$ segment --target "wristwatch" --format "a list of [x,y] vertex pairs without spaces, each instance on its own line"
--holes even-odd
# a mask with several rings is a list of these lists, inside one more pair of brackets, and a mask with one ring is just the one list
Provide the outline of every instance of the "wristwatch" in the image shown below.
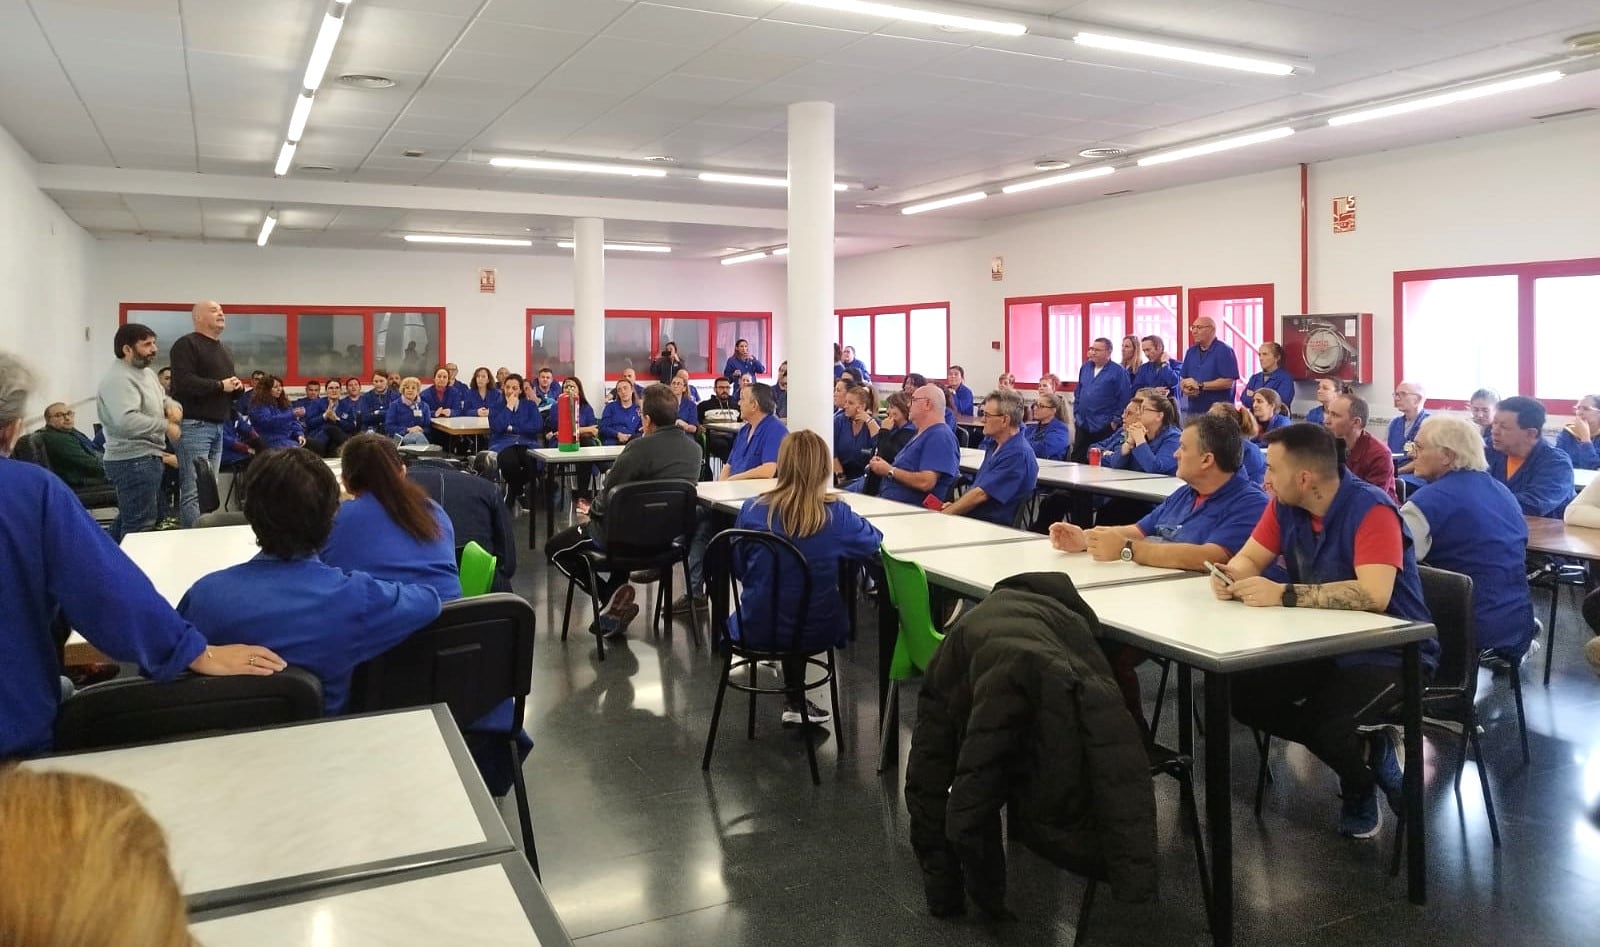
[[1297,606],[1297,593],[1293,584],[1286,584],[1284,590],[1281,604],[1285,607],[1293,608]]
[[1120,559],[1125,562],[1132,562],[1134,558],[1133,551],[1134,541],[1130,539],[1126,541],[1120,553]]

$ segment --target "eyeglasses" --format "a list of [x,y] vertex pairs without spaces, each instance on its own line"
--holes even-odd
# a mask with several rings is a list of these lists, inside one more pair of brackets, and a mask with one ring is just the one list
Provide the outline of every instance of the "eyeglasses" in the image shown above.
[[1206,329],[1215,329],[1214,325],[1207,323],[1195,323],[1190,326],[1191,331],[1197,332]]
[[919,396],[911,398],[911,403],[915,404],[919,402],[926,403],[931,405],[933,403],[931,398],[926,396]]

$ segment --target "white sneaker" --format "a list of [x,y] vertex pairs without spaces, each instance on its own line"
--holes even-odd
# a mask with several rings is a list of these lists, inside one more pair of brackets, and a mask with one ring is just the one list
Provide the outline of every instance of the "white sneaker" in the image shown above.
[[804,721],[799,706],[786,706],[782,714],[782,722],[784,726],[797,726],[807,723],[814,725],[825,724],[831,720],[831,713],[827,710],[819,707],[810,701],[805,700],[805,717]]

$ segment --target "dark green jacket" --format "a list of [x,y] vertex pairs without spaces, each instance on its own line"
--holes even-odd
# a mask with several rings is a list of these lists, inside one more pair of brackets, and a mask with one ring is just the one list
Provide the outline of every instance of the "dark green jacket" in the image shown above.
[[929,663],[921,692],[905,782],[912,841],[922,867],[930,910],[942,915],[960,908],[963,888],[987,914],[1005,916],[1005,860],[1000,834],[1000,810],[1004,805],[1011,837],[1053,863],[1077,873],[1109,881],[1118,900],[1141,901],[1155,897],[1155,807],[1147,754],[1094,635],[1099,622],[1064,574],[1034,573],[1008,578],[954,626]]
[[88,439],[75,430],[61,431],[47,426],[36,432],[45,448],[52,468],[67,484],[75,489],[103,485],[107,482],[101,456],[90,447]]

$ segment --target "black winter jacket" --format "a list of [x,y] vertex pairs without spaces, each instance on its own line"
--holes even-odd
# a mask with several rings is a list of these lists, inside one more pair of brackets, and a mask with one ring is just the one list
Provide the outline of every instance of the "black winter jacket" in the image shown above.
[[1076,873],[1109,881],[1118,900],[1143,901],[1155,896],[1155,807],[1147,753],[1095,637],[1098,620],[1064,574],[1034,573],[1011,577],[955,625],[931,660],[922,687],[907,771],[906,794],[913,846],[921,863],[930,911],[938,917],[963,910],[962,887],[987,914],[1005,916],[1005,863],[1000,834],[1000,808],[1006,805],[1010,836],[1051,862]]

